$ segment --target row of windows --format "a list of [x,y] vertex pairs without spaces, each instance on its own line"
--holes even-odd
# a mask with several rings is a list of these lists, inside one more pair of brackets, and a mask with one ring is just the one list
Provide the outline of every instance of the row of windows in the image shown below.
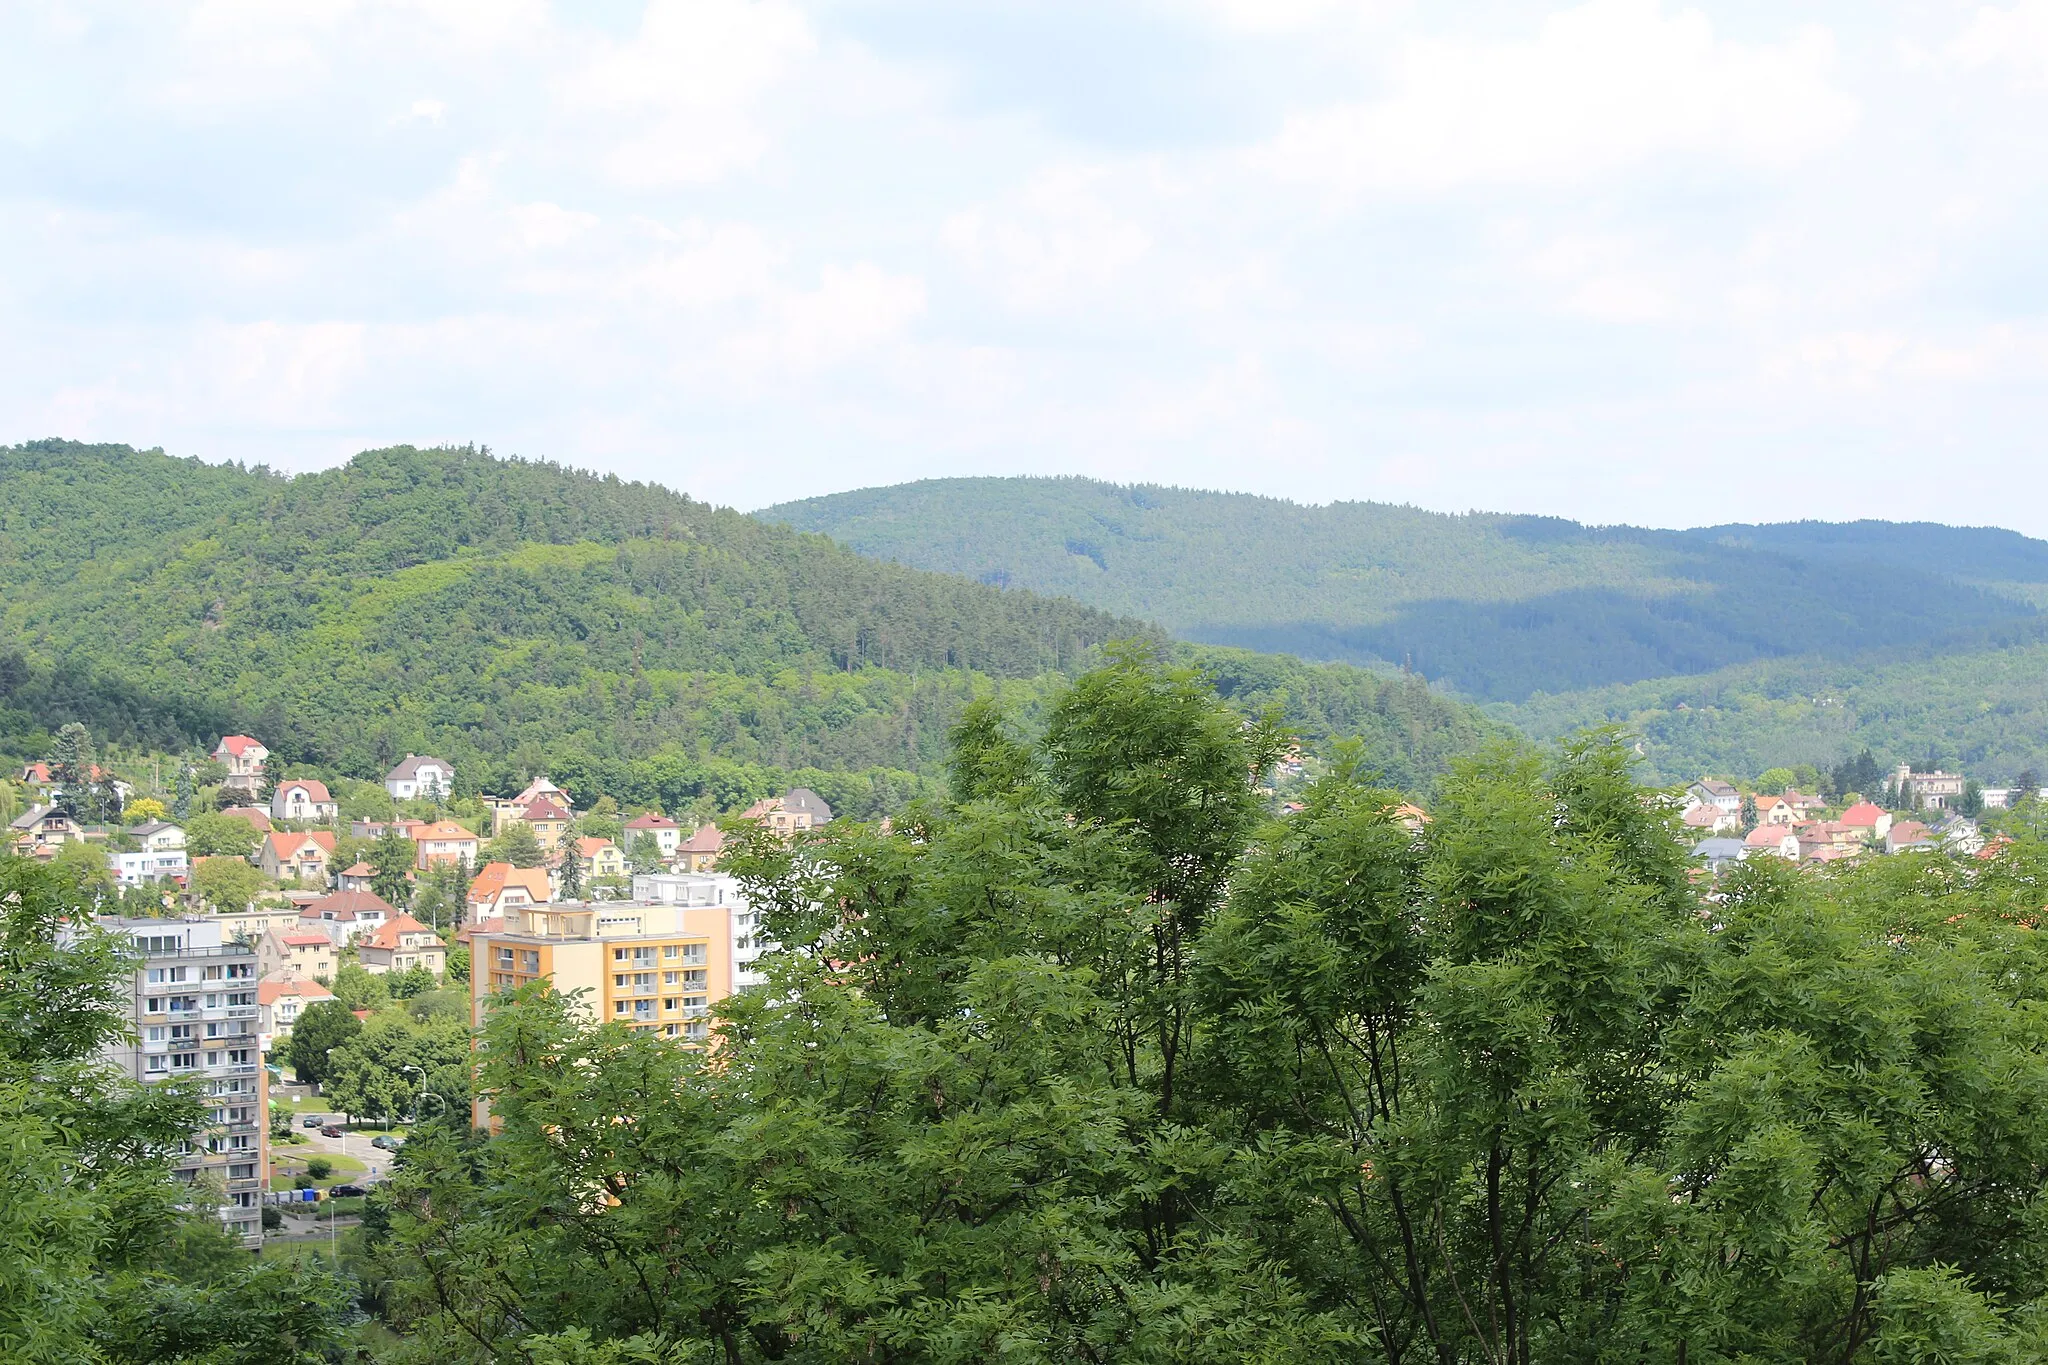
[[[693,969],[689,970],[669,970],[661,973],[662,985],[700,990],[707,988],[707,969]],[[628,987],[651,988],[655,981],[655,974],[652,970],[633,973],[615,973],[614,986],[622,989]]]
[[[687,944],[669,944],[661,946],[660,955],[664,961],[678,961],[686,965],[700,965],[706,963],[706,945],[699,943]],[[614,963],[630,963],[636,966],[652,966],[657,955],[654,944],[613,948]]]
[[[192,1040],[199,1036],[200,1024],[187,1023],[170,1025],[153,1025],[146,1028],[144,1036],[147,1042],[174,1042]],[[246,1019],[231,1021],[209,1021],[203,1024],[204,1036],[209,1039],[250,1035],[255,1031],[252,1022]]]
[[[195,1069],[200,1065],[198,1052],[179,1052],[153,1055],[147,1058],[146,1073],[157,1074]],[[253,1063],[253,1048],[236,1048],[210,1051],[205,1054],[206,1066],[216,1066],[225,1063],[231,1065],[247,1065]]]
[[216,982],[227,980],[240,980],[253,979],[255,964],[251,963],[211,964],[199,968],[200,975],[196,977],[188,975],[193,969],[186,966],[152,967],[147,969],[146,980],[150,985],[183,983],[189,980]]
[[[652,998],[637,1000],[621,1000],[614,1002],[614,1018],[633,1017],[643,1019],[653,1018],[656,1013],[656,1000]],[[659,1001],[661,1013],[688,1012],[700,1012],[708,1009],[707,997],[703,995],[664,997]]]
[[202,1008],[209,1009],[225,1006],[250,1006],[255,1004],[255,993],[251,991],[232,991],[223,993],[209,993],[203,996],[192,995],[152,996],[145,998],[144,1012],[148,1014],[196,1012]]

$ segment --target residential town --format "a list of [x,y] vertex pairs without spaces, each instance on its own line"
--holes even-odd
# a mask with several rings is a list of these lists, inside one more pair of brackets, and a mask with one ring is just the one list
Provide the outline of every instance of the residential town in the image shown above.
[[[716,820],[680,821],[656,809],[622,813],[606,798],[584,809],[543,775],[515,794],[458,799],[455,767],[435,756],[408,754],[384,776],[381,801],[309,776],[275,774],[269,749],[252,735],[224,735],[213,749],[205,787],[181,772],[170,800],[145,796],[95,765],[71,772],[62,760],[28,765],[18,782],[34,803],[7,824],[9,853],[71,866],[102,888],[102,926],[132,941],[137,956],[128,1012],[134,1035],[109,1059],[140,1082],[190,1078],[205,1088],[211,1122],[178,1152],[178,1178],[211,1184],[225,1227],[251,1247],[282,1217],[263,1206],[314,1194],[305,1167],[349,1157],[296,1158],[280,1150],[308,1139],[279,1118],[271,1087],[293,1085],[293,1031],[319,1006],[343,1011],[360,1026],[374,1024],[379,1008],[462,992],[461,1029],[481,1023],[491,994],[546,978],[594,1016],[693,1046],[707,1040],[712,1006],[733,992],[760,985],[761,923],[734,878],[718,870],[727,835]],[[834,812],[818,793],[799,786],[728,816],[786,838],[830,822]]]

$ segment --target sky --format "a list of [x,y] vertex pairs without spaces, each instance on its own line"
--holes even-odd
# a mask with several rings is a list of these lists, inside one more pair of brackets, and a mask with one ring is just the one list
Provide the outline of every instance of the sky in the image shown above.
[[297,0],[0,0],[0,442],[55,435],[306,470],[382,444],[459,442],[646,479],[742,509],[861,486],[967,474],[1054,474],[1656,525],[1865,516],[2048,528],[2048,0],[1517,4],[1348,0]]

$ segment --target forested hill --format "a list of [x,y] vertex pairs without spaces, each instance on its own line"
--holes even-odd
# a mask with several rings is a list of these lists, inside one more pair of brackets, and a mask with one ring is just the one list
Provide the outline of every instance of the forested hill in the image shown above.
[[841,494],[768,508],[759,517],[826,534],[867,555],[1069,597],[1159,622],[1182,637],[1329,659],[1402,664],[1475,698],[1506,701],[1798,655],[1843,660],[1950,639],[1967,642],[2037,616],[2036,601],[2048,602],[2048,545],[2009,533],[1863,523],[1850,527],[1719,527],[1696,533],[1592,526],[1551,518],[1492,514],[1446,515],[1372,502],[1306,506],[1269,498],[1063,478],[938,480]]
[[[485,783],[551,768],[564,783],[618,786],[626,763],[666,801],[721,764],[931,775],[940,768],[947,725],[976,690],[1005,689],[1027,708],[1110,639],[1156,635],[1152,627],[1090,607],[862,558],[820,536],[800,534],[660,488],[466,449],[368,451],[341,468],[293,477],[118,447],[43,440],[0,451],[0,752],[31,753],[52,726],[74,717],[131,743],[192,744],[229,728],[251,728],[288,760],[370,777],[409,750],[439,752]],[[1213,656],[1245,677],[1243,701],[1285,700],[1305,725],[1368,731],[1393,775],[1424,778],[1447,752],[1487,728],[1469,710],[1360,672]]]

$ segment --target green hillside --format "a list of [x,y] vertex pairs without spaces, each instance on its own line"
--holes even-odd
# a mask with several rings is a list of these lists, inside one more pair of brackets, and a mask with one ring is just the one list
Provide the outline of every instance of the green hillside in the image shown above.
[[1646,778],[1673,782],[1706,773],[1753,775],[1769,767],[1805,763],[1823,767],[1868,747],[1885,764],[1902,761],[1960,767],[1988,784],[2011,781],[2024,771],[2048,774],[2048,643],[2035,622],[2002,647],[1953,650],[1924,648],[1849,662],[1804,658],[1745,665],[1698,676],[1658,679],[1488,707],[1491,714],[1537,738],[1554,738],[1591,725],[1620,722],[1642,736]]
[[[1094,608],[865,559],[835,545],[658,488],[465,449],[371,451],[337,469],[293,477],[112,446],[43,441],[0,450],[0,749],[34,754],[51,727],[74,717],[128,742],[193,744],[231,727],[252,729],[288,761],[371,777],[409,750],[441,752],[470,780],[493,786],[545,768],[565,783],[675,804],[733,765],[929,777],[941,769],[946,727],[975,692],[996,687],[1025,711],[1108,640],[1151,634],[1151,627]],[[1245,703],[1283,700],[1306,733],[1333,726],[1371,734],[1390,775],[1420,781],[1486,724],[1420,688],[1358,672],[1212,654]]]
[[[1591,527],[1553,518],[1484,514],[1454,516],[1371,502],[1308,506],[1267,498],[1077,479],[941,479],[769,507],[759,517],[826,534],[865,554],[1017,588],[1068,595],[1104,609],[1157,621],[1183,638],[1352,662],[1401,664],[1467,695],[1504,702],[1808,654],[1844,660],[2034,619],[2033,600],[2048,588],[2048,546],[2006,533],[1865,524],[1860,536],[1730,526],[1703,533]],[[1967,573],[1948,569],[1959,539],[1978,536]]]

